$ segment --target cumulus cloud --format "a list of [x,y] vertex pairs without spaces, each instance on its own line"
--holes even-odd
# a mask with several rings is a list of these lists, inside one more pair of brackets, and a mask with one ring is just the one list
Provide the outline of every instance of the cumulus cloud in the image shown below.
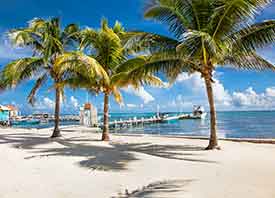
[[155,98],[148,92],[143,88],[145,87],[140,87],[139,89],[135,89],[131,86],[130,86],[127,88],[123,89],[126,93],[133,94],[141,98],[145,104],[149,103],[155,100]]
[[50,109],[54,108],[55,104],[55,102],[49,98],[48,97],[44,97],[46,98],[43,98],[43,102],[42,105],[44,105],[44,108],[49,109]]
[[[247,109],[266,109],[270,108],[275,109],[275,87],[267,87],[264,92],[260,93],[256,92],[252,86],[243,91],[241,91],[230,93],[224,86],[220,81],[215,73],[213,79],[215,82],[213,85],[214,96],[217,107],[233,109],[240,109],[238,108]],[[187,89],[191,89],[192,93],[197,96],[201,97],[205,101],[203,105],[207,104],[207,97],[204,82],[199,73],[197,73],[190,75],[183,73],[177,78],[176,83],[180,84]],[[185,107],[188,105],[194,105],[190,102],[183,102],[182,98],[185,98],[181,95],[178,95],[175,100],[169,102],[168,106],[175,107]]]
[[79,103],[77,99],[73,96],[71,96],[70,99],[70,103],[75,109],[79,107]]
[[0,36],[0,59],[4,59],[11,60],[20,58],[30,56],[31,54],[31,53],[30,49],[17,48],[11,45],[6,36],[2,36],[1,38]]
[[[206,94],[205,83],[200,74],[198,73],[194,73],[196,74],[189,75],[185,73],[183,73],[179,75],[175,83],[182,84],[185,88],[193,90],[192,91],[194,95],[201,96],[205,100],[207,99]],[[229,106],[231,103],[232,99],[228,91],[228,90],[225,89],[223,85],[217,78],[218,77],[214,77],[213,80],[216,82],[213,84],[213,88],[215,100],[218,105],[227,106]]]
[[231,104],[232,99],[230,93],[225,89],[223,85],[218,79],[214,79],[215,83],[213,84],[214,96],[216,101],[219,105],[228,106]]
[[198,93],[204,93],[204,82],[199,73],[197,73],[190,75],[186,73],[181,73],[176,80],[176,83],[180,83],[184,85],[187,88],[192,89],[193,92]]
[[48,97],[45,97],[37,101],[34,107],[33,108],[38,111],[47,111],[51,110],[50,111],[54,110],[55,105],[55,101],[53,100]]
[[243,92],[234,92],[232,95],[232,99],[234,106],[244,108],[253,108],[257,109],[262,108],[266,109],[267,108],[274,108],[275,106],[275,87],[272,87],[266,88],[265,92],[261,93],[256,93],[252,87],[250,87]]
[[271,88],[267,88],[266,91],[266,95],[270,97],[275,97],[275,87],[269,87]]

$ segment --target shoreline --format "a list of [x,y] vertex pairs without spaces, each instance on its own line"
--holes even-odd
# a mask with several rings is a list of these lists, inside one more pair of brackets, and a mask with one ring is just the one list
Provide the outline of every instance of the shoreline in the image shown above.
[[[197,140],[207,140],[210,138],[206,136],[186,135],[181,135],[177,134],[173,135],[160,134],[156,134],[136,133],[116,133],[118,132],[113,133],[110,129],[110,135],[115,136],[131,136],[142,137],[146,136],[157,137],[176,138],[190,139]],[[220,141],[240,142],[254,143],[257,144],[275,144],[275,138],[230,138],[226,138],[222,137],[224,138],[219,138]],[[65,126],[60,126],[60,129],[73,128],[77,128],[84,129],[84,130],[96,133],[101,133],[101,129],[96,127],[86,127],[79,125],[63,125]],[[53,128],[54,127],[40,128],[17,128],[8,127],[2,129],[10,129],[29,130],[39,130],[37,131],[44,130],[52,130]]]

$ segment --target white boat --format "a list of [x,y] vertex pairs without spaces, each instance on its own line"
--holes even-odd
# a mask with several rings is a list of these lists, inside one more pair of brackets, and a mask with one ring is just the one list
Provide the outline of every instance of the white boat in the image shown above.
[[194,106],[193,108],[193,112],[190,114],[185,114],[180,116],[179,119],[205,119],[207,115],[207,114],[202,106]]

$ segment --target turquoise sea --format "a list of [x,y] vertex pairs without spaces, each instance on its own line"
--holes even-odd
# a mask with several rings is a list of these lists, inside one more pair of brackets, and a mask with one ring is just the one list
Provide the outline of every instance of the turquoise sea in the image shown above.
[[[217,112],[218,122],[218,132],[220,137],[235,138],[275,138],[275,111],[248,111],[244,112]],[[181,120],[173,121],[165,123],[160,123],[140,126],[136,127],[112,129],[112,133],[124,133],[155,134],[178,135],[209,136],[209,116],[204,120]],[[110,120],[114,120],[134,118],[135,117],[140,118],[145,117],[143,118],[154,116],[156,113],[111,113]],[[52,127],[54,123],[50,122],[50,123],[36,125],[22,126],[18,126],[16,127],[31,128],[43,128]],[[62,122],[61,125],[73,125],[78,124],[77,122]],[[177,113],[169,113],[172,115],[179,114]],[[102,118],[102,115],[99,116]]]

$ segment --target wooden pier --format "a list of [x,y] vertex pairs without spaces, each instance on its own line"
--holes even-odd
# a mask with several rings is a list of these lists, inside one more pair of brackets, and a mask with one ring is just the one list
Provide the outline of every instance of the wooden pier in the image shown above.
[[146,124],[159,123],[163,121],[163,119],[158,117],[153,117],[149,118],[145,118],[137,119],[135,118],[127,120],[118,120],[118,121],[116,120],[112,122],[109,123],[109,127],[114,128],[120,128],[132,126],[142,125]]
[[[155,116],[148,118],[143,118],[139,119],[135,118],[131,118],[127,120],[122,120],[122,119],[109,122],[109,127],[112,128],[123,128],[135,126],[149,124],[160,123],[169,121],[174,120],[178,120],[181,116],[180,114],[179,116],[167,117],[159,117]],[[99,123],[99,127],[103,127],[103,122]]]

